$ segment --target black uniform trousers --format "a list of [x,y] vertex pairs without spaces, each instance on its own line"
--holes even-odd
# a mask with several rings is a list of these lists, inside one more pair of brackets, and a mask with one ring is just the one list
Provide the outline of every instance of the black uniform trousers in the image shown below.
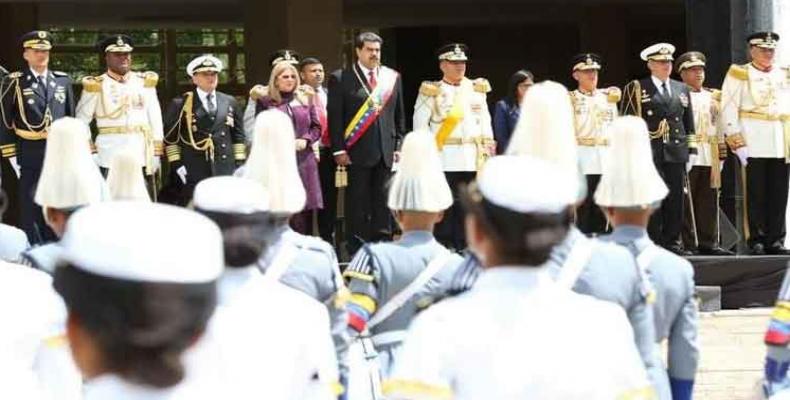
[[656,165],[659,173],[669,190],[669,193],[661,203],[659,209],[654,212],[650,219],[648,226],[648,232],[651,239],[656,243],[664,247],[677,246],[681,245],[680,237],[683,224],[684,210],[684,198],[685,163],[677,163],[661,162]]
[[606,218],[603,212],[594,201],[594,194],[601,179],[601,175],[585,175],[587,184],[587,194],[582,204],[578,207],[576,216],[578,228],[585,234],[590,235],[599,235],[605,233],[606,229]]
[[788,167],[783,158],[749,158],[746,168],[747,202],[750,235],[749,242],[750,247],[761,242],[765,247],[774,247],[783,246],[786,232],[785,223],[786,208],[788,197]]
[[[718,198],[717,189],[711,188],[710,183],[711,166],[693,166],[688,173],[690,191],[693,204],[689,204],[688,197],[685,197],[686,214],[683,233],[683,241],[686,249],[698,248],[703,249],[711,249],[719,246],[718,227],[718,208],[717,204]],[[694,230],[694,223],[696,227],[697,243],[695,243]],[[692,211],[694,219],[692,219]]]
[[348,184],[345,197],[346,245],[349,255],[353,255],[364,243],[387,240],[391,240],[391,216],[387,204],[387,185],[392,174],[391,168],[386,165],[382,159],[372,167],[358,166],[352,163],[348,167]]
[[337,244],[334,235],[336,226],[337,214],[337,189],[335,185],[335,176],[336,166],[331,148],[327,147],[320,147],[320,160],[318,165],[320,182],[323,199],[323,208],[319,210],[317,217],[319,234],[322,239],[337,248]]
[[37,186],[41,173],[41,169],[26,167],[22,166],[20,173],[18,195],[21,227],[25,232],[31,245],[35,245],[42,244],[58,240],[56,234],[49,227],[46,223],[42,211],[42,207],[35,203],[34,199]]
[[464,220],[465,214],[460,201],[460,192],[462,184],[467,184],[475,179],[477,172],[445,172],[445,176],[448,184],[453,194],[453,203],[451,207],[445,211],[443,220],[436,226],[436,236],[438,241],[446,247],[460,251],[466,248],[465,227]]

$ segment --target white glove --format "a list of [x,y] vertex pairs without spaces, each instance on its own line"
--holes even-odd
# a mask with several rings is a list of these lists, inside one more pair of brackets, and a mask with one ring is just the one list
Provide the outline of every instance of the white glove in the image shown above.
[[296,145],[296,149],[297,151],[301,151],[307,148],[308,142],[306,139],[296,139],[295,143]]
[[18,163],[16,155],[8,159],[10,164],[13,169],[15,173],[17,178],[21,177],[20,176],[20,167]]
[[94,153],[93,155],[92,153],[92,158],[94,162],[97,166],[101,167],[100,163],[100,159],[99,158],[98,153]]
[[186,168],[182,164],[176,171],[177,174],[181,180],[183,184],[186,184],[187,180],[186,181],[187,172]]
[[745,167],[748,163],[748,148],[745,146],[734,151],[741,163],[741,165]]
[[686,172],[688,173],[693,167],[697,159],[697,155],[695,154],[691,154],[690,153],[688,162],[686,164]]
[[160,170],[161,166],[161,161],[160,157],[156,156],[153,157],[152,164],[153,172],[155,173]]

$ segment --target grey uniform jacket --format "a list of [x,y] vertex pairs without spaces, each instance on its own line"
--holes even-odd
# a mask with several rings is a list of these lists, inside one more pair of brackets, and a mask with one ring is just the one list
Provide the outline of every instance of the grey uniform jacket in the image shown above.
[[[656,300],[653,304],[656,334],[656,343],[668,339],[668,370],[669,378],[675,380],[693,381],[699,360],[699,351],[697,339],[698,314],[694,296],[694,272],[690,263],[684,259],[658,247],[658,253],[647,266],[650,279],[656,291]],[[625,247],[636,257],[648,246],[652,244],[644,229],[634,226],[619,226],[609,235],[602,237],[602,240],[611,241]]]

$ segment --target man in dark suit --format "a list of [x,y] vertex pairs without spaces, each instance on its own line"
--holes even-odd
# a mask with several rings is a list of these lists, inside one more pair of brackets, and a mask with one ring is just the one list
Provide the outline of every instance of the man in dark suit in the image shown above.
[[641,52],[641,56],[651,73],[650,77],[633,81],[625,86],[621,114],[641,116],[646,122],[650,133],[654,162],[669,190],[668,196],[663,200],[660,208],[651,218],[648,230],[652,240],[678,255],[691,255],[683,247],[680,238],[684,214],[683,188],[686,174],[685,166],[689,158],[689,153],[696,153],[695,142],[687,140],[694,135],[694,122],[689,90],[686,85],[669,77],[672,71],[674,46],[667,43],[659,43],[648,47]]
[[0,126],[0,152],[11,164],[19,179],[18,193],[21,227],[26,233],[31,244],[38,244],[56,240],[56,236],[44,221],[41,208],[33,202],[33,197],[41,171],[49,128],[52,122],[64,116],[74,116],[75,104],[71,79],[63,72],[48,70],[49,52],[52,47],[52,37],[47,31],[32,31],[22,36],[23,56],[29,66],[25,70],[9,73],[0,84],[0,107],[2,107],[2,122]]
[[348,168],[348,185],[345,198],[345,208],[347,249],[351,255],[365,242],[389,239],[391,235],[390,216],[387,206],[386,185],[390,177],[395,152],[398,142],[405,132],[405,119],[400,76],[397,72],[380,64],[382,39],[374,33],[364,32],[357,36],[355,43],[358,61],[348,69],[332,72],[328,84],[328,121],[333,154],[337,165]]
[[214,176],[232,175],[235,170],[246,159],[245,136],[243,131],[242,114],[234,97],[217,91],[218,75],[223,68],[222,61],[211,55],[204,55],[194,59],[187,67],[187,74],[191,77],[196,88],[172,100],[167,109],[164,120],[165,130],[166,155],[170,164],[170,183],[163,194],[163,200],[181,205],[189,204],[195,187],[203,179]]

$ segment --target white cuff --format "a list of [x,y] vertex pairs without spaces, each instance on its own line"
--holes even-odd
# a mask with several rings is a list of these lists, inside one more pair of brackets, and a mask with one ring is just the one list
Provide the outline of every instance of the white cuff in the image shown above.
[[342,154],[346,154],[346,151],[344,150],[339,150],[341,151],[337,151],[333,153],[333,156],[341,155]]

